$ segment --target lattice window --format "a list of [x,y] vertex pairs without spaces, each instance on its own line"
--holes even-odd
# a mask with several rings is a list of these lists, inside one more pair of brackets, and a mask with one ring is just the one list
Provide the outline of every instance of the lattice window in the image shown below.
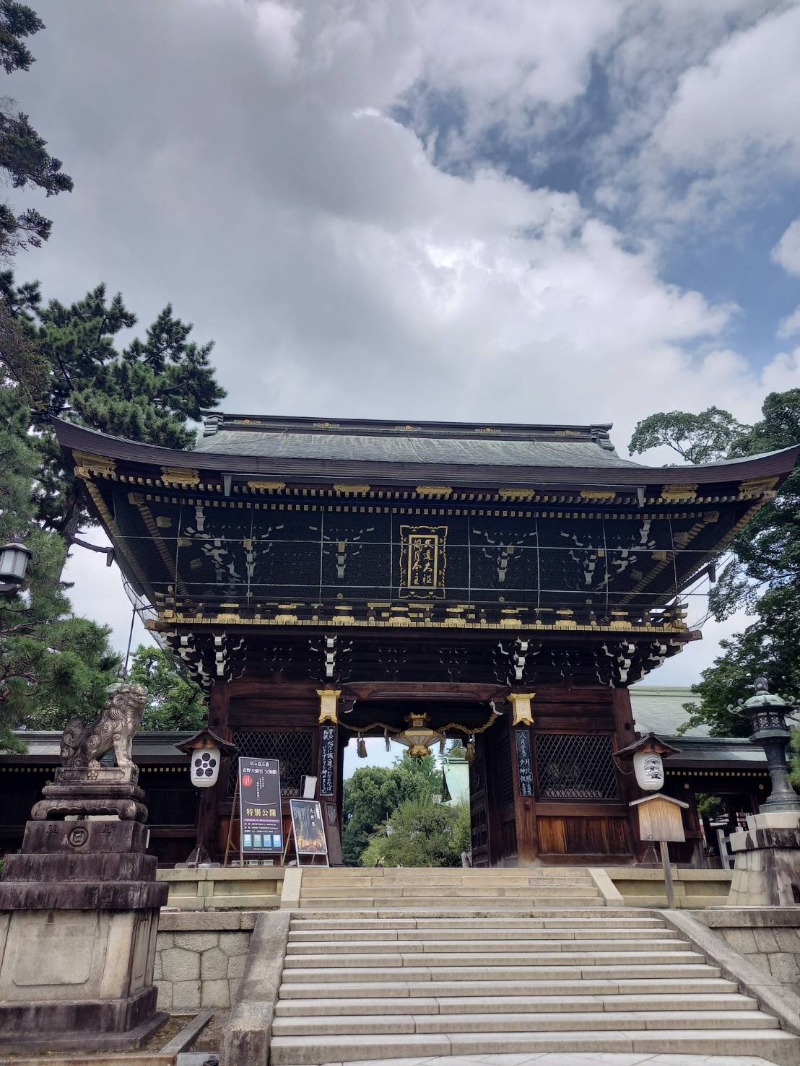
[[[289,798],[301,796],[302,776],[316,772],[312,764],[312,734],[308,732],[292,732],[288,733],[268,732],[234,731],[232,736],[233,742],[237,746],[239,755],[257,758],[272,758],[280,761],[282,795]],[[236,780],[237,760],[232,759],[228,794],[233,795]]]
[[554,800],[612,800],[618,798],[618,786],[615,767],[613,760],[611,737],[606,735],[540,734],[535,737],[536,764],[539,798]]

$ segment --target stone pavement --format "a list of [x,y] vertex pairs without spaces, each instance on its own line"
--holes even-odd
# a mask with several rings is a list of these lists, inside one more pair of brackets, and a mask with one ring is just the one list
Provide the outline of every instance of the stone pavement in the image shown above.
[[[527,1066],[534,1063],[538,1066],[774,1066],[763,1058],[747,1056],[715,1056],[671,1054],[603,1053],[544,1053],[535,1055],[519,1054],[508,1054],[422,1058],[404,1058],[361,1061],[357,1063],[326,1063],[325,1066]],[[185,1066],[201,1066],[197,1064],[187,1062]]]
[[[762,1058],[746,1056],[705,1056],[701,1055],[592,1053],[544,1053],[531,1055],[521,1054],[504,1054],[469,1057],[456,1056],[440,1058],[408,1058],[388,1060],[369,1060],[356,1063],[329,1063],[324,1066],[527,1066],[534,1063],[538,1066],[774,1066]],[[180,1054],[177,1059],[177,1066],[203,1066],[211,1053],[188,1052]]]

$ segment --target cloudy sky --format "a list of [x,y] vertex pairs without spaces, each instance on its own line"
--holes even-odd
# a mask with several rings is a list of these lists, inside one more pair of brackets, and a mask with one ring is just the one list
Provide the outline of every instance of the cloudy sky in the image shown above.
[[[47,248],[18,258],[18,276],[41,279],[45,294],[67,302],[101,281],[122,294],[144,327],[168,300],[202,340],[216,340],[215,358],[229,411],[307,415],[496,421],[611,421],[620,452],[637,420],[656,410],[724,406],[744,421],[755,419],[765,393],[800,386],[800,4],[775,0],[307,0],[31,0],[48,27],[31,41],[37,63],[5,83],[75,181],[75,192],[46,202],[55,227]],[[113,624],[118,644],[127,641],[126,603],[101,561],[83,554],[70,564],[76,608]],[[730,624],[706,627],[706,637],[651,679],[663,683],[692,683]]]

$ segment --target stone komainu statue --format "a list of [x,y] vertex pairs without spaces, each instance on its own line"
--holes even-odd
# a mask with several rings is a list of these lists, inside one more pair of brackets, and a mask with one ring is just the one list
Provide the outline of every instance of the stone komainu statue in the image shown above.
[[141,684],[123,683],[114,688],[98,718],[88,726],[81,717],[72,717],[65,727],[61,742],[61,757],[65,767],[74,768],[87,767],[98,770],[100,764],[99,760],[113,747],[118,767],[129,770],[134,767],[131,750],[133,738],[140,726],[147,702],[147,690]]

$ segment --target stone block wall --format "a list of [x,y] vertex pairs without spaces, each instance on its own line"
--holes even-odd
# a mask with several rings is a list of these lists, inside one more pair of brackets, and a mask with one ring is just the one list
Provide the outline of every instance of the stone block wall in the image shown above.
[[157,880],[168,885],[169,894],[168,907],[183,910],[199,911],[242,910],[266,909],[279,906],[285,871],[284,867],[258,867],[230,868],[187,869],[179,868],[158,870]]
[[752,964],[796,992],[800,992],[800,908],[753,908],[742,909],[732,907],[693,912],[693,917],[718,933],[736,950],[747,957]]
[[234,1001],[246,964],[251,934],[256,916],[255,912],[223,913],[181,913],[162,911],[157,940],[154,980],[158,988],[158,1008],[173,1014],[195,1013],[201,1009],[228,1009]]

